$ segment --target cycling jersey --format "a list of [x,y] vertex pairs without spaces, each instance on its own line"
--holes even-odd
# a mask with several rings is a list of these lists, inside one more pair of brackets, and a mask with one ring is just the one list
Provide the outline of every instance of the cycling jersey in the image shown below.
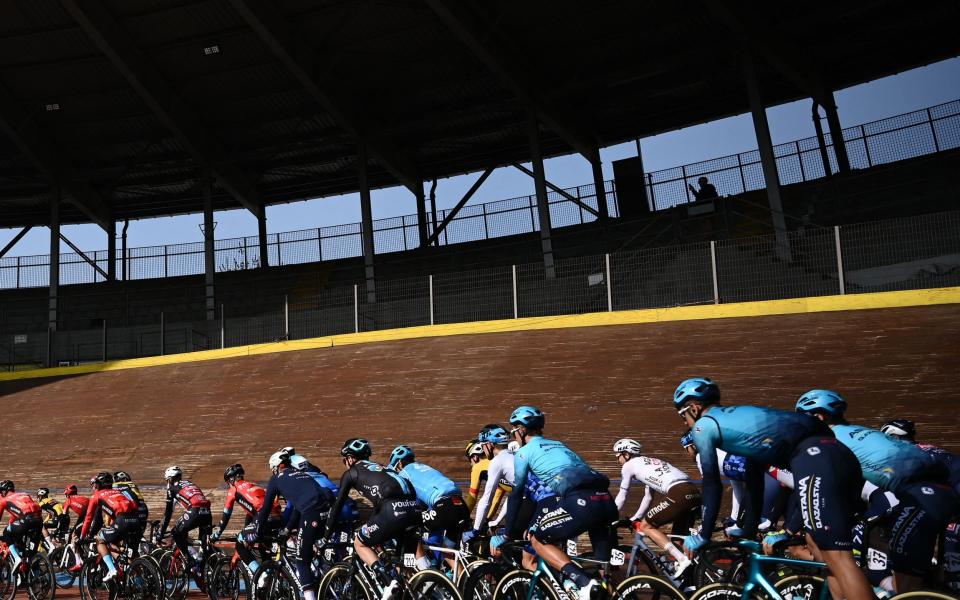
[[942,448],[929,444],[917,444],[918,447],[932,457],[944,467],[948,473],[948,481],[959,494],[960,492],[960,457],[953,453]]
[[515,474],[514,470],[515,454],[502,449],[489,463],[488,476],[483,493],[478,502],[476,514],[474,518],[474,530],[482,531],[484,523],[490,519],[490,509],[499,490],[506,486],[512,491],[513,487]]
[[149,508],[144,498],[137,485],[132,482],[115,482],[112,487],[118,490],[125,494],[128,498],[137,504],[137,517],[145,529],[149,516]]
[[689,481],[688,476],[682,471],[659,459],[642,456],[636,456],[622,464],[620,489],[615,501],[618,510],[622,510],[628,497],[631,480],[635,480],[645,486],[645,492],[639,508],[631,519],[635,520],[642,517],[650,506],[653,498],[653,491],[665,495],[673,485],[682,482]]
[[10,522],[11,524],[16,520],[30,516],[41,517],[41,509],[39,505],[29,494],[20,492],[10,492],[4,497],[0,497],[0,519],[2,519],[3,512],[6,511],[10,513]]
[[[228,490],[221,519],[218,528],[221,535],[228,524],[235,504],[240,506],[244,510],[247,522],[256,517],[264,502],[265,492],[264,488],[254,483],[242,479],[237,481]],[[281,513],[278,500],[274,502],[269,515],[275,518],[279,518]]]
[[80,537],[84,538],[89,534],[97,532],[102,521],[103,514],[115,522],[121,516],[135,517],[137,510],[137,504],[119,490],[111,488],[95,490],[90,500],[90,505],[84,519]]
[[[262,535],[271,516],[276,514],[275,510],[277,497],[281,494],[288,503],[293,505],[294,509],[289,521],[284,526],[288,526],[292,523],[299,523],[301,515],[309,515],[313,518],[324,518],[333,500],[333,495],[329,490],[322,487],[307,473],[289,468],[285,468],[272,476],[269,482],[257,516],[257,535]],[[317,525],[312,526],[315,530]]]
[[64,513],[67,514],[72,511],[76,513],[78,521],[82,521],[85,516],[89,502],[89,497],[82,496],[74,494],[75,495],[67,496],[63,504]]
[[186,514],[196,510],[209,512],[210,502],[199,487],[188,480],[170,481],[166,491],[166,503],[164,517],[161,527],[161,535],[165,532],[172,516],[175,503],[180,505]]
[[526,497],[530,498],[533,502],[539,502],[545,499],[557,495],[550,487],[546,485],[534,474],[528,472],[525,493]]
[[424,503],[428,508],[432,508],[442,497],[460,496],[459,489],[454,482],[435,469],[423,463],[413,462],[406,465],[399,471],[399,475],[411,484],[418,499]]
[[[329,490],[336,497],[339,491],[339,487],[321,470],[311,463],[306,462],[306,466],[302,470],[307,473],[322,487]],[[359,513],[355,500],[348,498],[342,506],[340,513],[339,522],[348,523],[355,521],[358,517]],[[292,514],[293,508],[292,504],[287,504],[283,513],[283,522],[288,523]],[[292,528],[296,524],[291,524]]]
[[327,526],[327,533],[331,532],[339,517],[339,513],[351,490],[355,489],[364,497],[372,503],[375,511],[388,499],[410,499],[415,497],[415,493],[411,484],[398,474],[376,463],[369,461],[358,461],[342,475],[339,490],[334,507],[329,518]]
[[44,525],[51,525],[57,523],[64,514],[64,509],[62,505],[54,499],[49,496],[38,503],[43,514],[43,521]]
[[852,450],[860,463],[864,478],[880,488],[894,492],[911,483],[923,480],[933,474],[938,465],[935,459],[910,442],[893,438],[879,431],[855,425],[833,425],[832,430],[837,439]]

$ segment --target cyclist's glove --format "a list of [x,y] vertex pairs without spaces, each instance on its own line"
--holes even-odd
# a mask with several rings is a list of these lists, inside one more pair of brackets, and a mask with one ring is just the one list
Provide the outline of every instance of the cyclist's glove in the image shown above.
[[507,541],[506,536],[497,534],[491,537],[490,540],[490,546],[492,550],[497,550],[501,545]]
[[763,541],[763,545],[773,546],[784,541],[788,540],[790,536],[785,531],[781,530],[781,531],[770,533],[764,536]]
[[686,550],[693,552],[698,550],[708,542],[699,534],[684,536],[683,543]]
[[214,531],[210,536],[210,541],[215,542],[219,541],[220,538],[222,534],[222,530],[217,530],[219,531]]
[[466,543],[470,542],[473,539],[478,536],[478,532],[472,529],[465,531],[462,535],[461,540]]

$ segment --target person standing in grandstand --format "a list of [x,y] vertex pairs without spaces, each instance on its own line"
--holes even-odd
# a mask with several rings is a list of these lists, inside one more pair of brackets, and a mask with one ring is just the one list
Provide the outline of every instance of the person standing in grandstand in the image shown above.
[[644,496],[638,509],[631,518],[638,534],[646,535],[673,557],[677,561],[674,578],[679,579],[683,572],[693,563],[682,552],[660,529],[670,523],[675,534],[687,535],[694,524],[701,504],[700,491],[684,472],[659,459],[642,456],[642,445],[634,439],[622,438],[614,443],[613,451],[622,469],[620,488],[615,500],[618,511],[622,511],[628,497],[631,481],[635,481],[646,486]]
[[42,536],[42,515],[40,506],[26,493],[16,491],[14,482],[10,480],[2,480],[0,484],[0,520],[5,511],[10,513],[10,520],[7,526],[0,534],[0,541],[7,544],[10,555],[13,559],[10,571],[14,573],[18,570],[22,562],[22,557],[19,545],[28,540],[39,543]]
[[163,474],[167,483],[165,511],[160,530],[160,540],[164,537],[173,513],[175,503],[181,507],[183,512],[171,532],[172,539],[187,562],[187,566],[193,570],[196,577],[202,576],[189,550],[189,532],[197,529],[202,546],[206,547],[207,539],[212,529],[211,504],[197,484],[182,478],[183,472],[179,466],[174,465],[167,468]]
[[745,537],[755,537],[761,515],[765,472],[769,466],[789,468],[796,478],[808,545],[817,557],[827,563],[830,571],[828,583],[835,600],[874,600],[871,586],[854,560],[852,534],[863,481],[857,457],[843,444],[839,443],[825,424],[807,415],[775,409],[751,406],[722,406],[719,386],[710,379],[697,377],[685,380],[677,388],[673,397],[673,407],[692,431],[694,443],[700,452],[704,475],[703,492],[704,511],[700,533],[688,536],[683,543],[687,551],[692,554],[708,542],[714,530],[722,494],[721,472],[716,452],[718,448],[746,458],[746,477],[748,493],[742,529]]
[[[108,571],[103,578],[104,583],[118,576],[118,571],[108,545],[123,541],[134,542],[133,536],[140,531],[137,515],[137,504],[121,491],[113,488],[113,476],[108,472],[100,472],[90,480],[93,491],[80,534],[81,540],[96,534],[98,551]],[[104,527],[104,517],[111,522]]]
[[[227,467],[222,478],[229,485],[221,519],[216,529],[211,536],[211,540],[215,542],[220,539],[230,520],[235,505],[239,505],[245,514],[245,521],[234,548],[251,572],[256,572],[259,565],[253,556],[252,549],[246,540],[254,536],[257,528],[256,518],[263,505],[266,493],[264,489],[255,483],[245,480],[245,471],[242,465],[238,463]],[[269,511],[265,531],[271,535],[275,534],[282,526],[279,502],[275,501]]]
[[[797,412],[812,416],[830,426],[837,440],[851,450],[859,462],[864,478],[882,490],[893,492],[900,502],[896,509],[890,536],[890,548],[898,592],[914,591],[922,587],[922,578],[930,569],[937,539],[954,516],[960,513],[960,497],[947,483],[949,472],[943,464],[908,441],[895,439],[880,431],[849,424],[844,417],[848,404],[841,395],[831,390],[813,389],[802,395],[796,404]],[[803,482],[798,476],[798,486]]]
[[586,532],[590,539],[597,560],[609,561],[611,550],[610,524],[617,518],[617,510],[609,491],[609,479],[593,469],[575,453],[560,442],[543,437],[545,415],[533,406],[520,406],[511,414],[510,422],[514,427],[513,434],[522,446],[514,456],[514,488],[510,495],[507,517],[507,534],[514,530],[528,477],[531,472],[556,494],[538,503],[536,529],[529,538],[536,553],[565,577],[564,587],[570,591],[577,587],[577,597],[581,600],[593,598],[601,590],[601,583],[587,575],[557,544]]

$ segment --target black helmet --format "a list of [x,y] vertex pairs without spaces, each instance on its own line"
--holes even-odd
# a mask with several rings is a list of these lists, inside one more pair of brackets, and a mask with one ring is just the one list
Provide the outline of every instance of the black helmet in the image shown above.
[[350,456],[362,460],[369,459],[372,454],[372,447],[366,439],[362,438],[351,438],[346,441],[341,449],[340,453],[344,457]]
[[0,483],[0,492],[11,492],[15,491],[15,485],[13,481],[9,480],[2,480]]
[[42,500],[48,498],[50,494],[49,488],[41,487],[36,491],[36,496],[38,500]]
[[123,471],[118,471],[113,474],[113,478],[114,482],[118,483],[125,482],[132,482],[132,477],[127,472]]
[[232,478],[245,475],[244,467],[238,463],[232,465],[225,469],[223,477],[225,482],[228,482]]
[[111,473],[107,472],[100,472],[90,480],[91,485],[99,489],[103,489],[111,487],[113,483],[113,477]]

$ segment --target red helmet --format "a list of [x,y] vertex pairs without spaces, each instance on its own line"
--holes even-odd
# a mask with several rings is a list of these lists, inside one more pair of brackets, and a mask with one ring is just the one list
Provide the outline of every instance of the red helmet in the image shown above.
[[75,484],[71,484],[66,487],[64,491],[64,495],[66,496],[70,496],[75,495],[78,493],[78,489],[76,485]]

